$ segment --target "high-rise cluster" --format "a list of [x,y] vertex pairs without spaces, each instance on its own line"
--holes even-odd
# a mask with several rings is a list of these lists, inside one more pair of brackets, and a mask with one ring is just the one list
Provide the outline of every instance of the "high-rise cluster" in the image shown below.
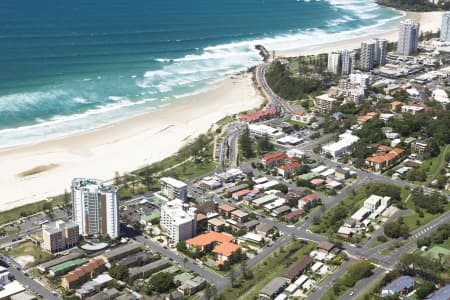
[[335,74],[349,75],[353,71],[355,58],[355,52],[347,50],[340,51],[333,51],[328,54],[328,71]]
[[375,68],[375,67],[382,66],[386,64],[386,60],[388,44],[387,40],[383,39],[373,39],[373,40],[361,43],[360,62],[360,66],[363,71],[369,71]]

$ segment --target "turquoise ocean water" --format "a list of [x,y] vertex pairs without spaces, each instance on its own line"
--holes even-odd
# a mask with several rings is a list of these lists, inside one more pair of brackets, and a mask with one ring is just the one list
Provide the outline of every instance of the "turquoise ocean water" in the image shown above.
[[75,0],[71,1],[49,0],[2,0],[0,4],[0,147],[28,144],[78,133],[108,125],[150,111],[187,96],[202,92],[224,77],[259,63],[261,59],[253,45],[262,44],[271,50],[289,50],[384,31],[396,25],[401,15],[391,10],[379,7],[371,1],[341,0],[164,0]]

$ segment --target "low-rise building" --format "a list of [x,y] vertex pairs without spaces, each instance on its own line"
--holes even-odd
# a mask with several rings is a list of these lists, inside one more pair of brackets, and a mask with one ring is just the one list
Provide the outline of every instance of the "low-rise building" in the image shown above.
[[416,140],[411,143],[411,150],[421,156],[422,156],[426,153],[428,146],[428,141],[424,140]]
[[403,158],[405,152],[406,151],[400,148],[395,148],[393,149],[387,153],[382,155],[376,155],[366,158],[365,164],[369,166],[369,168],[370,168],[375,171],[383,171],[390,168],[396,164]]
[[298,277],[304,273],[309,266],[311,266],[314,261],[313,260],[310,256],[304,255],[303,255],[286,269],[281,276],[282,277],[286,278],[291,283],[295,281]]
[[276,128],[274,128],[264,124],[250,124],[248,127],[251,135],[257,138],[263,138],[267,136],[269,138],[274,139],[278,139],[284,136],[285,135],[283,132]]
[[337,99],[331,97],[327,94],[325,94],[315,97],[314,102],[314,111],[321,113],[327,114],[331,112],[336,105],[337,103]]
[[257,121],[266,120],[274,117],[278,114],[277,113],[276,109],[272,108],[268,108],[270,109],[266,109],[260,110],[254,113],[242,115],[239,116],[240,119],[245,122],[250,123],[259,122]]
[[184,296],[188,296],[192,295],[201,290],[206,286],[206,280],[200,276],[196,276],[196,277],[183,281],[181,285],[178,288],[179,291],[183,293]]
[[345,154],[349,153],[352,151],[352,147],[359,139],[359,137],[352,134],[350,130],[338,136],[339,137],[339,141],[334,143],[329,144],[322,147],[322,148],[325,153],[329,153],[335,160]]
[[319,252],[328,254],[329,253],[335,248],[335,245],[332,243],[327,241],[323,241],[318,244],[317,248]]
[[299,162],[292,162],[292,163],[281,165],[277,170],[279,175],[284,177],[285,178],[289,178],[296,174],[299,169],[300,169],[301,165]]
[[118,260],[128,256],[136,253],[140,251],[142,245],[139,243],[131,243],[129,244],[123,245],[104,252],[102,256],[103,259],[110,263],[116,260]]
[[234,253],[240,249],[240,246],[236,244],[232,243],[224,243],[217,245],[212,251],[215,255],[216,261],[225,261]]
[[261,158],[261,162],[265,167],[269,168],[273,168],[280,165],[284,164],[287,162],[293,162],[292,159],[282,152],[276,152],[265,155]]
[[231,218],[236,221],[242,223],[244,223],[248,221],[249,219],[249,214],[241,210],[235,210],[231,212]]
[[187,200],[187,184],[171,177],[163,177],[160,179],[161,189],[161,193],[170,200],[177,199],[179,199],[183,201],[183,202]]
[[217,217],[208,220],[208,230],[211,231],[217,232],[221,232],[224,230],[226,222],[225,221],[222,217]]
[[283,216],[283,220],[286,222],[294,222],[298,220],[299,218],[305,214],[305,211],[301,209],[299,209],[290,212]]
[[42,235],[43,239],[42,248],[51,253],[56,253],[75,246],[79,244],[79,228],[77,224],[58,220],[58,221],[42,226]]
[[383,288],[381,292],[381,297],[385,297],[395,295],[406,295],[408,294],[414,289],[415,281],[411,276],[401,276],[396,279],[384,287]]
[[103,258],[94,258],[87,263],[81,266],[70,272],[61,278],[61,286],[66,290],[68,290],[80,287],[82,284],[92,279],[100,274],[106,270],[105,266],[106,262]]
[[298,208],[301,209],[310,209],[316,206],[317,202],[317,196],[314,194],[310,194],[298,200]]
[[447,285],[432,293],[425,298],[425,300],[448,300],[450,297],[450,284],[447,284]]
[[274,232],[274,228],[275,229],[273,225],[265,223],[261,223],[256,226],[256,233],[263,236],[266,236]]
[[237,209],[237,208],[227,204],[221,204],[223,205],[219,205],[218,210],[219,214],[224,217],[229,218],[231,217],[231,213]]
[[259,295],[259,299],[264,300],[270,300],[275,299],[275,297],[279,295],[288,285],[289,283],[288,279],[281,277],[276,277],[273,279],[260,290]]
[[134,279],[139,278],[143,278],[148,277],[148,276],[166,268],[170,266],[170,262],[167,258],[163,258],[161,259],[153,262],[142,266],[130,268],[129,271],[129,277]]
[[235,238],[231,235],[222,233],[214,232],[210,232],[208,233],[202,234],[190,239],[186,240],[186,244],[187,248],[197,251],[203,252],[212,251],[215,245],[227,243],[231,243]]

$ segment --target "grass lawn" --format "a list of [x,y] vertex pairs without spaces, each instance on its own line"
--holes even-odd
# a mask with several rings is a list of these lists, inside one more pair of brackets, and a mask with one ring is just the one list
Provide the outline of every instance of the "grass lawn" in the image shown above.
[[[31,215],[43,211],[43,205],[49,201],[44,200],[38,202],[32,203],[22,206],[6,211],[0,212],[0,224],[5,224],[16,220],[22,217]],[[53,207],[56,207],[63,204],[63,195],[52,197],[50,201]]]
[[4,252],[5,255],[8,255],[21,262],[21,257],[31,256],[35,260],[26,264],[29,268],[50,260],[55,257],[51,254],[44,251],[33,243],[31,242],[26,242],[21,244],[14,248],[12,248]]
[[302,241],[295,240],[289,244],[278,250],[273,253],[253,269],[253,278],[248,280],[241,279],[236,282],[234,288],[230,287],[226,289],[220,294],[225,299],[240,299],[244,300],[249,299],[254,299],[265,285],[274,278],[278,276],[291,264],[301,256],[307,254],[315,248],[316,244],[310,243],[303,245]]
[[[420,217],[418,212],[416,212],[416,208],[414,203],[409,196],[410,191],[402,187],[402,194],[403,204],[406,208],[411,209],[414,213],[410,215],[403,217],[404,222],[408,227],[411,232],[417,228],[426,224],[438,217],[441,214],[432,214],[428,213],[425,209],[420,209],[423,213],[423,217]],[[444,211],[450,210],[450,202],[445,206]]]

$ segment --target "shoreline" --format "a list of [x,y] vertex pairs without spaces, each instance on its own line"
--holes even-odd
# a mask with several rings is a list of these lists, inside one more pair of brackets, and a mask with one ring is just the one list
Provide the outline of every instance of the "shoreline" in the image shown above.
[[[122,173],[131,171],[161,160],[176,153],[179,149],[202,133],[206,132],[218,121],[224,117],[257,108],[263,103],[263,99],[254,87],[251,73],[244,72],[225,79],[214,88],[204,93],[186,98],[152,112],[141,115],[119,123],[77,135],[30,145],[0,149],[0,162],[3,172],[0,173],[0,187],[4,195],[0,211],[8,210],[15,207],[42,200],[63,193],[65,189],[69,190],[72,177],[89,177],[107,180],[113,178],[116,171]],[[20,177],[21,173],[52,164],[58,166],[26,177]]]
[[[224,79],[215,87],[203,93],[185,98],[151,112],[108,126],[75,135],[33,144],[0,149],[0,164],[3,172],[0,173],[0,186],[3,196],[0,211],[4,211],[63,193],[65,189],[69,189],[72,178],[79,177],[89,177],[107,180],[113,178],[115,172],[128,172],[161,160],[174,154],[183,146],[202,133],[206,132],[218,121],[224,117],[260,107],[264,98],[254,86],[251,73],[243,72]],[[280,51],[278,55],[290,56],[309,55],[328,52],[332,50],[357,48],[362,41],[375,37],[386,38],[390,40],[397,38],[397,30],[393,29],[382,34],[368,35],[342,41],[308,47],[298,50]],[[424,24],[420,29],[424,31],[434,30],[440,27],[441,12],[421,13],[407,12],[403,18],[411,18]],[[20,177],[19,174],[38,168],[44,168],[51,165],[57,165],[30,176]]]
[[[300,49],[295,49],[283,51],[279,51],[277,56],[284,57],[292,57],[306,55],[313,55],[331,52],[331,51],[336,50],[345,49],[352,50],[360,47],[361,42],[376,38],[382,38],[386,39],[390,42],[398,40],[398,29],[394,28],[380,33],[366,35],[335,42],[327,43],[320,45],[311,46]],[[420,12],[398,11],[406,14],[398,21],[410,18],[420,23],[421,25],[421,32],[431,31],[435,32],[440,29],[441,23],[442,11],[430,12]]]

